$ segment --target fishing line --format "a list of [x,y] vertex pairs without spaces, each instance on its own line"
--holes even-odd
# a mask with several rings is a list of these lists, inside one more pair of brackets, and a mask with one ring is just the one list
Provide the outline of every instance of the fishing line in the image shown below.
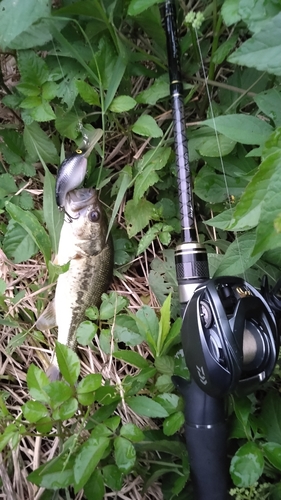
[[[231,210],[231,215],[233,215],[234,210],[232,206],[231,200],[231,196],[227,181],[227,178],[223,158],[219,137],[215,121],[215,117],[212,104],[211,97],[208,84],[208,78],[206,72],[198,35],[198,31],[195,26],[194,29],[196,36],[196,40],[199,53],[202,70],[205,83],[206,92],[210,108],[211,117],[213,124],[218,150],[221,167],[225,185],[227,197],[229,205],[229,209]],[[242,254],[240,246],[238,237],[236,232],[234,232],[236,242],[240,261],[242,269],[242,274],[246,282],[246,276],[244,263],[242,258]]]

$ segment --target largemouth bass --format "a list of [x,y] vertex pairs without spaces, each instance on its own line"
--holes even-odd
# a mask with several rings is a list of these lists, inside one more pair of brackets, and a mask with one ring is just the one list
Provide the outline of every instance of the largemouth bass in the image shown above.
[[[113,268],[113,247],[111,238],[106,239],[107,231],[107,221],[106,216],[98,200],[97,193],[93,188],[82,188],[67,193],[65,201],[65,208],[67,213],[71,218],[71,222],[65,221],[62,227],[56,263],[61,266],[70,262],[68,271],[62,274],[58,278],[54,299],[39,318],[36,325],[39,330],[44,330],[58,326],[58,341],[74,349],[76,345],[76,331],[80,323],[84,318],[85,310],[92,305],[100,306],[102,292],[106,292],[111,281]],[[54,356],[53,362],[47,372],[50,380],[55,380],[60,377],[57,361]]]

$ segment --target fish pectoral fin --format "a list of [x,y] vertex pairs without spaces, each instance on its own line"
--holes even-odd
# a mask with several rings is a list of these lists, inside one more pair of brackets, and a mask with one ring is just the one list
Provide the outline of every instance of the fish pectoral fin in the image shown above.
[[35,324],[35,327],[42,331],[53,328],[57,326],[55,310],[55,302],[53,299],[48,305],[41,315],[40,315]]

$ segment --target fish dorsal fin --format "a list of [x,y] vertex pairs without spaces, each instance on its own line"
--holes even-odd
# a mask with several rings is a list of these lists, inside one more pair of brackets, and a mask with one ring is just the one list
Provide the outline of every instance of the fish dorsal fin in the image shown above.
[[48,305],[41,315],[39,317],[35,324],[35,327],[42,331],[53,328],[57,326],[55,310],[55,302],[53,299]]

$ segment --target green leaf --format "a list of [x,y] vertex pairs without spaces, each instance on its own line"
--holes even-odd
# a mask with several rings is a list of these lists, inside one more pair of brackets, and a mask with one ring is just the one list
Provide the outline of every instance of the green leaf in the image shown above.
[[62,136],[62,137],[66,137],[72,140],[76,139],[78,135],[78,127],[80,120],[80,116],[73,111],[66,112],[60,108],[57,108],[56,113],[57,117],[55,122],[55,126],[57,130]]
[[141,92],[137,95],[136,99],[138,103],[148,104],[154,106],[159,100],[169,96],[170,92],[168,80],[165,75],[164,77],[155,80],[153,84],[147,89]]
[[171,379],[171,376],[166,374],[164,374],[159,376],[158,376],[157,380],[155,384],[156,389],[160,392],[164,393],[172,391],[174,389],[174,385]]
[[104,320],[109,319],[114,317],[123,309],[127,307],[129,302],[127,298],[121,296],[115,292],[111,292],[107,295],[108,294],[103,294],[102,297],[102,303],[100,307],[100,319]]
[[155,120],[152,116],[147,115],[143,115],[138,118],[138,119],[133,126],[132,129],[133,132],[142,136],[157,138],[161,137],[163,136],[163,132],[159,126],[157,124]]
[[42,418],[48,415],[48,411],[46,407],[41,403],[37,401],[27,401],[22,407],[23,414],[24,416],[29,422],[34,423],[41,419]]
[[12,2],[9,0],[2,0],[0,11],[0,45],[2,50],[10,46],[11,42],[19,35],[20,35],[30,27],[35,22],[42,17],[47,17],[50,12],[49,4],[44,0],[30,0],[25,6],[20,0],[16,0]]
[[159,178],[155,171],[163,169],[167,163],[170,156],[171,150],[170,148],[159,148],[156,150],[152,150],[146,153],[140,161],[138,161],[135,168],[137,172],[134,189],[134,194],[133,198],[136,204],[141,199],[148,188],[158,182]]
[[77,387],[77,394],[84,394],[90,392],[96,391],[100,386],[101,388],[102,379],[102,375],[100,374],[89,374],[84,378],[80,381]]
[[153,5],[157,3],[159,3],[163,0],[131,0],[128,10],[128,15],[132,16],[136,16],[138,15]]
[[280,39],[279,35],[281,27],[281,13],[279,13],[264,25],[262,30],[253,35],[250,39],[243,43],[228,59],[231,63],[253,67],[260,71],[265,71],[277,75],[281,75],[281,62]]
[[109,108],[111,112],[119,113],[123,113],[128,111],[134,108],[137,103],[132,97],[125,95],[121,95],[115,98],[114,98]]
[[125,51],[123,51],[123,54],[119,54],[112,72],[110,82],[109,80],[108,90],[105,98],[104,107],[105,112],[109,107],[122,80],[124,73],[126,69],[126,63],[125,58],[127,57]]
[[73,397],[68,399],[57,408],[53,411],[53,418],[56,420],[66,420],[72,418],[75,414],[78,408],[78,402],[76,398]]
[[21,225],[24,229],[30,236],[41,251],[44,256],[47,265],[51,258],[51,247],[49,238],[45,230],[41,225],[35,215],[29,211],[23,210],[12,203],[8,202],[6,204],[6,209],[11,217],[15,220],[14,221]]
[[13,259],[15,263],[20,263],[25,261],[29,259],[38,252],[38,247],[30,235],[26,231],[26,230],[12,219],[8,223],[6,232],[3,241],[3,249],[8,258]]
[[138,353],[130,350],[124,350],[120,351],[117,351],[112,354],[116,359],[122,360],[131,365],[141,369],[150,367],[150,365],[148,361]]
[[39,122],[43,122],[52,120],[56,118],[56,116],[51,106],[47,101],[43,100],[42,100],[40,104],[36,106],[35,106],[31,109],[29,113],[32,118],[36,121]]
[[273,195],[272,191],[275,185],[279,186],[280,181],[281,159],[280,151],[278,151],[266,157],[266,158],[261,164],[256,174],[246,188],[244,193],[235,208],[233,216],[233,222],[228,228],[232,230],[245,230],[258,224],[264,202],[264,199],[270,188],[270,194],[269,199]]
[[98,329],[97,325],[96,325],[90,321],[86,320],[81,323],[80,324],[76,332],[76,338],[77,340],[80,344],[85,346],[90,344]]
[[159,322],[155,310],[148,306],[143,306],[136,312],[136,320],[139,331],[143,338],[143,339],[147,341],[150,347],[154,353],[156,353],[157,347],[157,343],[159,328]]
[[18,436],[18,429],[16,425],[14,424],[8,424],[3,433],[1,433],[0,438],[0,452],[2,452],[5,447],[6,447],[10,440],[13,440],[15,436]]
[[241,20],[241,15],[239,12],[239,8],[240,0],[225,0],[223,3],[221,11],[222,16],[224,21],[227,26],[229,26],[236,23]]
[[222,63],[235,46],[237,41],[238,36],[234,35],[221,44],[216,51],[212,59],[213,62],[217,65]]
[[170,313],[171,309],[171,294],[169,294],[167,298],[165,300],[161,308],[160,312],[160,316],[159,329],[157,341],[157,347],[156,356],[160,356],[162,353],[162,349],[164,345],[167,336],[170,330],[170,321],[171,317]]
[[139,442],[145,439],[144,434],[135,424],[129,423],[128,424],[124,424],[121,428],[120,432],[120,436],[121,436],[133,442]]
[[48,101],[54,99],[57,95],[58,86],[55,82],[51,81],[48,81],[44,83],[42,87],[42,97],[43,99]]
[[163,424],[163,431],[166,436],[170,436],[174,434],[179,431],[180,431],[181,427],[184,425],[185,419],[184,415],[182,411],[180,411],[173,414],[166,418]]
[[136,460],[136,451],[132,443],[128,440],[123,437],[118,436],[114,440],[114,453],[116,464],[120,471],[124,473],[129,473],[134,467]]
[[21,83],[29,83],[40,87],[48,80],[49,74],[48,68],[44,59],[40,57],[32,50],[22,50],[18,52],[18,56],[17,60],[21,76]]
[[247,179],[243,176],[238,178],[227,175],[221,175],[215,172],[213,168],[206,164],[200,171],[196,177],[194,187],[195,193],[202,199],[211,203],[217,203],[224,202],[228,197],[228,193],[239,198],[244,191],[248,183]]
[[267,138],[273,131],[272,127],[265,121],[251,115],[235,114],[227,115],[218,116],[213,119],[206,120],[202,123],[216,130],[230,139],[243,144],[263,144]]
[[258,94],[253,98],[261,111],[266,115],[272,119],[277,127],[281,125],[281,93],[276,89],[274,88]]
[[155,397],[155,401],[159,403],[166,410],[169,415],[175,413],[175,412],[183,409],[183,405],[182,400],[180,397],[173,393],[168,392],[170,393],[165,393],[158,395]]
[[49,403],[49,397],[44,388],[51,383],[50,382],[46,374],[41,370],[37,367],[35,365],[31,364],[28,370],[26,379],[29,392],[32,398],[43,403]]
[[174,370],[175,364],[174,358],[170,356],[164,355],[165,356],[156,357],[154,363],[156,368],[160,373],[170,375],[170,376],[174,374]]
[[261,414],[259,418],[259,422],[262,427],[263,432],[267,441],[277,443],[281,445],[281,404],[280,397],[278,393],[273,391],[268,393],[263,401],[262,406]]
[[80,362],[78,357],[76,353],[72,351],[69,347],[58,342],[56,342],[56,354],[60,371],[65,379],[70,385],[74,385],[77,381],[80,371]]
[[147,226],[150,220],[155,218],[156,214],[156,211],[153,204],[144,198],[142,198],[136,204],[133,200],[129,200],[126,204],[125,211],[125,218],[127,225],[127,230],[129,238],[133,237],[145,227]]
[[33,161],[38,161],[40,155],[46,163],[55,163],[55,165],[59,161],[57,152],[53,142],[49,139],[47,135],[40,127],[38,123],[34,122],[29,125],[25,125],[23,136],[25,145],[27,150]]
[[96,390],[96,400],[101,404],[106,405],[110,405],[115,402],[120,401],[120,396],[118,392],[117,391],[116,387],[110,386],[103,386]]
[[230,470],[231,477],[235,485],[241,487],[248,488],[254,485],[263,473],[264,465],[264,461],[263,454],[259,447],[253,442],[249,442],[244,445],[239,448],[239,449],[233,457],[231,461]]
[[65,488],[72,484],[74,480],[73,475],[73,471],[74,457],[64,452],[64,453],[53,459],[49,461],[45,464],[41,466],[30,474],[29,474],[27,478],[30,482],[47,489],[53,490],[57,490],[61,488]]
[[273,466],[279,470],[281,470],[281,444],[271,443],[270,442],[268,443],[263,444],[263,449],[265,456]]
[[242,274],[248,269],[256,263],[261,256],[263,252],[260,252],[252,256],[252,253],[256,243],[256,236],[255,232],[248,232],[240,236],[235,239],[228,247],[217,269],[214,276],[236,275]]
[[[87,482],[84,487],[84,493],[87,499],[88,500],[92,500],[93,498],[93,490],[95,494],[95,500],[102,500],[104,499],[105,491],[104,482],[102,474],[100,470],[94,470],[93,474],[91,475],[89,480]],[[104,472],[105,467],[103,467],[102,471]],[[72,4],[75,5],[77,4]]]
[[[121,491],[122,487],[122,477],[123,475],[116,465],[112,464],[108,465],[105,465],[102,469],[102,473],[104,480],[105,484],[110,488],[110,490],[118,492]],[[92,500],[92,496],[91,498],[88,500]],[[103,500],[103,496],[101,500]]]
[[50,400],[50,406],[54,409],[72,397],[72,390],[70,386],[68,385],[63,381],[55,381],[46,386],[45,391],[48,395]]
[[[116,318],[114,326],[114,339],[118,342],[124,342],[128,346],[132,346],[139,345],[143,341],[143,337],[139,333],[139,331],[135,319],[135,317],[129,316],[125,314],[119,314]],[[130,352],[131,351],[125,351]],[[137,358],[134,359],[137,360]]]
[[91,105],[99,106],[100,108],[100,99],[96,89],[84,81],[80,80],[76,80],[75,84],[80,95],[85,102]]
[[55,179],[52,175],[49,170],[46,166],[43,159],[41,159],[45,172],[44,182],[43,201],[43,210],[44,218],[50,237],[53,251],[57,256],[59,243],[61,229],[63,224],[64,214],[58,210],[55,198]]
[[133,396],[135,397],[130,397],[126,399],[126,403],[127,403],[129,407],[139,415],[154,418],[164,418],[168,416],[167,411],[163,407],[163,406],[146,396]]
[[75,494],[86,484],[96,467],[100,461],[104,453],[110,442],[109,438],[105,437],[90,437],[82,446],[75,459],[74,468],[74,476]]

